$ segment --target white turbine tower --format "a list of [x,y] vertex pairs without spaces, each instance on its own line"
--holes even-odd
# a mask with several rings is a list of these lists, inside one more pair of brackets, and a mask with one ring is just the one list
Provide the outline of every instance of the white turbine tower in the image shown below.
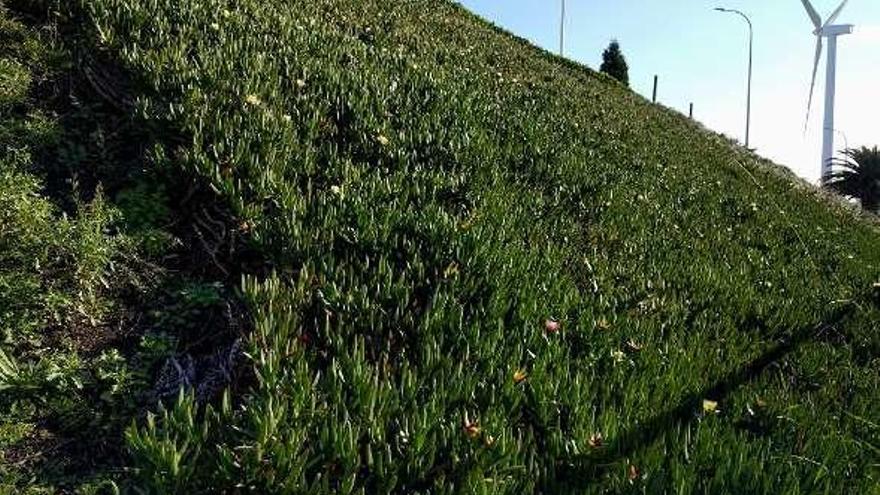
[[840,14],[849,0],[844,0],[823,24],[819,15],[812,5],[809,0],[801,0],[807,12],[815,27],[814,34],[817,38],[813,72],[807,111],[807,123],[809,119],[818,67],[823,47],[823,38],[828,38],[828,48],[826,74],[825,114],[821,171],[821,179],[823,184],[827,175],[831,172],[834,149],[834,113],[836,70],[837,36],[852,34],[854,25],[832,25]]

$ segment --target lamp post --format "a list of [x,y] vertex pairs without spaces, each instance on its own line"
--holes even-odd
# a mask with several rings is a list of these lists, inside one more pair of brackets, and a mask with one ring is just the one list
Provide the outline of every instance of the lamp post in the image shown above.
[[719,7],[714,10],[721,12],[737,14],[743,18],[748,23],[749,29],[749,57],[748,80],[747,107],[745,143],[746,148],[749,148],[750,138],[750,124],[751,102],[752,71],[753,61],[753,26],[750,18],[739,10],[729,9]]
[[560,56],[564,56],[564,46],[565,26],[566,4],[566,0],[561,0],[561,6],[560,29],[560,37],[559,52]]

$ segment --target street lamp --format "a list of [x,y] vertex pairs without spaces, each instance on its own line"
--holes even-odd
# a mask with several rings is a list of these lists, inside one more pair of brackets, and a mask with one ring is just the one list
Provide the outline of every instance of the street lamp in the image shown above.
[[566,5],[565,0],[561,0],[561,7],[560,30],[560,39],[559,52],[560,56],[564,56],[564,45],[565,25]]
[[746,148],[749,148],[750,136],[750,124],[751,102],[752,71],[753,59],[753,26],[751,20],[742,12],[737,10],[718,7],[714,9],[720,12],[737,14],[743,18],[748,23],[749,29],[749,57],[748,80],[747,109],[745,143]]

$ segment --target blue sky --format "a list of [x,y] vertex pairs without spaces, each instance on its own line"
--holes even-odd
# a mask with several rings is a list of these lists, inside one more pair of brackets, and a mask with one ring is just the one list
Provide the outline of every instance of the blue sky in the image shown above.
[[[744,139],[747,61],[747,25],[740,17],[713,11],[716,6],[739,9],[751,16],[755,29],[755,55],[751,143],[761,154],[787,166],[808,180],[817,181],[819,173],[824,94],[824,55],[817,78],[816,95],[809,127],[804,134],[804,122],[815,43],[812,26],[800,0],[567,0],[566,56],[596,69],[601,62],[601,53],[612,37],[619,40],[630,67],[630,78],[633,89],[650,98],[654,74],[660,75],[659,101],[686,113],[690,102],[695,104],[695,117],[709,127],[739,139]],[[836,23],[856,24],[855,34],[840,38],[838,52],[836,119],[835,126],[840,132],[834,147],[880,145],[880,0],[851,0]],[[469,10],[549,50],[558,51],[559,0],[459,0]],[[837,6],[840,0],[811,0],[824,20]]]

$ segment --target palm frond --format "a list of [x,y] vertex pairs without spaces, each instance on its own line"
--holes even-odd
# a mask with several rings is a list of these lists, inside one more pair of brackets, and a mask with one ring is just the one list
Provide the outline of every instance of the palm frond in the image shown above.
[[846,149],[840,152],[840,157],[832,159],[833,171],[825,176],[825,183],[827,188],[837,193],[851,198],[860,200],[864,209],[875,211],[880,203],[880,150],[877,146],[873,148],[864,147]]

